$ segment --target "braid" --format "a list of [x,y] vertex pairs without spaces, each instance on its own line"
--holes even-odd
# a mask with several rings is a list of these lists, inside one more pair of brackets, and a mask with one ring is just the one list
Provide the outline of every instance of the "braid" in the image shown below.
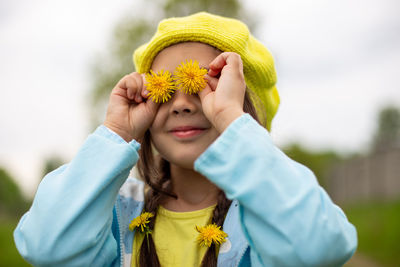
[[[218,195],[218,203],[213,212],[212,223],[216,224],[222,228],[225,217],[229,209],[230,205],[232,201],[227,199],[225,193],[221,190]],[[243,110],[251,115],[256,121],[260,123],[259,117],[258,117],[256,109],[253,103],[258,101],[256,96],[249,96],[251,91],[246,88],[246,92],[245,93]],[[216,247],[213,242],[206,252],[201,263],[201,267],[217,267],[217,252]],[[266,116],[265,113],[261,115]],[[251,101],[253,97],[253,102]]]
[[213,212],[212,223],[214,223],[222,227],[226,214],[230,206],[232,201],[227,199],[225,194],[224,191],[221,190],[218,195],[218,203]]
[[[142,149],[139,151],[140,155],[138,166],[139,175],[144,179],[149,188],[145,194],[144,208],[144,212],[150,212],[155,216],[150,219],[150,221],[148,225],[150,230],[153,232],[157,214],[157,210],[163,195],[166,195],[177,198],[171,193],[170,172],[170,166],[168,162],[161,158],[158,164],[156,164],[151,145],[151,140],[149,130],[145,134],[142,144]],[[145,267],[160,267],[160,263],[157,255],[154,241],[151,234],[145,236],[140,248],[138,266]]]
[[[139,258],[139,262],[138,266],[144,267],[147,266],[156,267],[160,267],[160,263],[156,253],[155,245],[151,234],[146,234],[140,248]],[[144,211],[153,213],[155,217],[152,217],[148,225],[151,231],[155,230],[154,229],[155,219],[157,215],[157,209],[161,194],[153,189],[148,189],[150,190],[146,193],[145,200],[145,204]]]
[[[221,190],[218,195],[218,202],[213,212],[212,223],[216,224],[222,228],[225,217],[228,211],[232,201],[227,199],[224,192]],[[213,242],[206,252],[201,263],[201,267],[216,267],[217,265],[217,250],[216,246]]]

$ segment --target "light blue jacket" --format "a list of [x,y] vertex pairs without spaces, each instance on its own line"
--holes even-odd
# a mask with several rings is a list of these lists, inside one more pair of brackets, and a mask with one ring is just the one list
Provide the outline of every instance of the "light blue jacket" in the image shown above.
[[[223,228],[228,234],[228,241],[221,247],[218,258],[218,266],[342,266],[353,254],[357,245],[356,230],[339,207],[334,204],[326,193],[318,184],[312,172],[302,165],[290,159],[274,146],[267,131],[247,114],[234,121],[221,135],[195,162],[195,169],[225,191],[228,198],[234,199],[226,217]],[[128,228],[130,221],[141,213],[143,206],[143,183],[134,178],[127,178],[138,157],[139,144],[135,141],[128,143],[101,125],[86,141],[72,161],[47,175],[40,184],[32,206],[21,219],[14,233],[15,243],[21,255],[35,266],[129,266],[132,250],[133,233]]]

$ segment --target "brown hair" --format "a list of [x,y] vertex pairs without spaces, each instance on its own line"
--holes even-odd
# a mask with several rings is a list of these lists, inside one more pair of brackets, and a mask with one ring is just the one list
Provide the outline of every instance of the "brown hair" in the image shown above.
[[[149,223],[149,228],[153,230],[157,213],[157,209],[163,196],[167,196],[176,198],[172,191],[170,176],[170,167],[169,162],[162,158],[157,161],[152,149],[151,142],[151,136],[148,130],[143,139],[139,153],[140,157],[137,166],[140,177],[145,181],[148,186],[145,196],[144,212],[150,212],[154,214]],[[151,234],[146,235],[140,249],[138,266],[143,267],[160,267],[160,263],[156,251],[155,245]],[[218,202],[213,212],[212,223],[216,224],[222,228],[224,220],[231,203],[231,200],[226,199],[225,193],[221,190],[218,195]],[[212,267],[217,266],[217,248],[213,243],[206,252],[201,264],[202,267]],[[255,120],[259,122],[256,110],[248,93],[252,91],[246,89],[243,110],[251,115]]]

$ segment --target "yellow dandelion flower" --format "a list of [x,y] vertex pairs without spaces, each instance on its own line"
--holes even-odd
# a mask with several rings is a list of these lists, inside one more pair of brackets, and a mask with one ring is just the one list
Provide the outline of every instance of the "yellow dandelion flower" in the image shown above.
[[177,88],[187,94],[195,94],[202,90],[206,85],[206,80],[204,76],[207,72],[207,70],[199,67],[199,62],[190,60],[185,63],[182,62],[176,69],[174,73],[176,81],[175,81]]
[[151,69],[150,73],[146,74],[146,87],[149,92],[148,96],[156,103],[164,103],[168,101],[171,97],[171,96],[175,91],[175,85],[170,72],[162,70],[155,74]]
[[139,229],[142,233],[146,231],[145,230],[149,231],[148,226],[147,224],[150,222],[149,219],[154,216],[152,213],[148,212],[144,212],[139,216],[132,220],[132,221],[129,226],[129,228],[132,232],[135,228],[139,228]]
[[200,244],[200,245],[210,247],[213,242],[215,245],[219,245],[226,241],[226,237],[228,236],[225,232],[220,229],[222,227],[215,225],[217,224],[210,224],[203,227],[196,226],[195,228],[199,233],[197,240]]

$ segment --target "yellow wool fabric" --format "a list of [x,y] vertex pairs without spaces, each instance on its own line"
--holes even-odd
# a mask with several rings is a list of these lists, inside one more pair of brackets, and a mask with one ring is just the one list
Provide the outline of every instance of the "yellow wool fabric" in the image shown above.
[[136,49],[134,53],[133,58],[136,69],[139,73],[149,73],[153,60],[160,51],[169,46],[182,42],[201,42],[212,46],[224,52],[236,52],[241,56],[243,63],[243,67],[246,83],[250,90],[255,93],[251,97],[261,121],[266,128],[270,130],[272,120],[277,111],[280,101],[278,92],[276,86],[276,74],[273,57],[265,46],[255,38],[251,34],[245,24],[238,20],[214,15],[205,12],[201,12],[189,16],[165,19],[159,23],[156,33],[149,42]]
[[[204,226],[211,222],[212,213],[216,205],[204,209],[188,212],[174,212],[166,209],[161,206],[158,208],[155,225],[153,232],[153,236],[157,253],[161,266],[165,267],[194,266],[199,266],[204,256],[207,249],[206,247],[200,246],[197,240],[198,233],[195,228],[195,225]],[[144,239],[144,235],[136,231],[135,237],[133,242],[131,267],[137,267],[137,265],[139,250]]]

